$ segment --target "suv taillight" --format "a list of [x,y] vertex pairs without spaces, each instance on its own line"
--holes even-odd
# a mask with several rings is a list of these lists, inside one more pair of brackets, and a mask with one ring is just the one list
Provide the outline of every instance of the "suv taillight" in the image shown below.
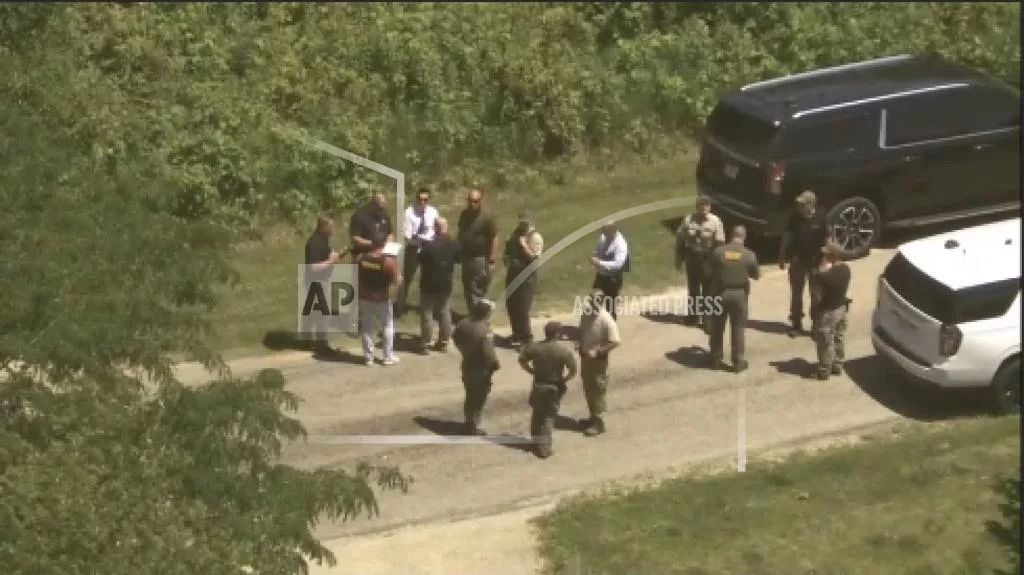
[[772,162],[767,167],[767,191],[770,195],[777,196],[781,195],[782,181],[785,176],[785,164]]
[[948,324],[944,324],[940,327],[939,334],[939,354],[944,357],[950,357],[956,354],[962,342],[962,333],[956,325]]

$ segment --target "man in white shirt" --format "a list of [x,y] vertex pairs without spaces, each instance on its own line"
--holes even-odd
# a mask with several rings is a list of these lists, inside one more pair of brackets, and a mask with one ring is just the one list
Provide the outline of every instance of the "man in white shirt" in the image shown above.
[[420,264],[420,253],[424,244],[433,241],[439,212],[434,206],[430,205],[430,190],[424,187],[417,190],[416,203],[406,208],[404,215],[404,224],[403,228],[406,244],[404,251],[403,277],[404,281],[396,297],[395,306],[396,316],[401,317],[406,312],[406,301],[410,284]]
[[590,261],[596,269],[596,276],[592,287],[601,291],[604,295],[604,305],[613,319],[617,320],[617,300],[623,284],[623,274],[630,269],[628,246],[624,236],[618,231],[616,222],[608,221],[604,225],[593,256]]

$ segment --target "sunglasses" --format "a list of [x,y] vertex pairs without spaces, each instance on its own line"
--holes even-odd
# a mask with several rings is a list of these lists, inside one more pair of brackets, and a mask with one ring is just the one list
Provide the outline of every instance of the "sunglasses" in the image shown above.
[[481,202],[481,200],[467,200],[467,203],[470,205],[479,205]]

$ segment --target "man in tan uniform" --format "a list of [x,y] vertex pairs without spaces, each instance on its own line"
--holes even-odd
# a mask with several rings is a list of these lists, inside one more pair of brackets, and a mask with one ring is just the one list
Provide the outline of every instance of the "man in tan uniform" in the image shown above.
[[584,422],[584,433],[588,436],[595,436],[605,433],[606,429],[603,415],[606,411],[606,396],[608,380],[609,353],[620,345],[621,340],[616,322],[606,308],[604,304],[606,296],[601,290],[594,290],[588,298],[580,320],[579,330],[580,334],[579,349],[581,360],[581,378],[583,382],[585,396],[590,413],[590,419]]
[[[540,257],[543,251],[543,237],[531,223],[528,213],[521,212],[519,216],[519,224],[506,242],[504,257],[506,268],[506,288],[536,260]],[[537,274],[535,269],[517,288],[506,296],[506,307],[510,322],[512,334],[511,340],[514,345],[524,346],[533,342],[530,313],[537,283]]]
[[519,358],[519,362],[522,368],[533,376],[533,383],[528,403],[532,409],[531,433],[535,446],[535,454],[541,458],[548,458],[553,454],[552,445],[552,432],[561,401],[567,389],[566,383],[576,376],[577,370],[577,363],[571,350],[557,341],[561,326],[556,322],[549,322],[544,329],[545,341],[525,346]]
[[676,250],[676,269],[684,269],[687,277],[688,301],[687,311],[684,322],[688,325],[699,325],[703,323],[701,316],[697,314],[693,304],[699,296],[708,296],[709,260],[714,249],[726,242],[724,226],[720,218],[711,211],[712,205],[709,198],[702,196],[697,200],[697,210],[686,216],[677,231]]

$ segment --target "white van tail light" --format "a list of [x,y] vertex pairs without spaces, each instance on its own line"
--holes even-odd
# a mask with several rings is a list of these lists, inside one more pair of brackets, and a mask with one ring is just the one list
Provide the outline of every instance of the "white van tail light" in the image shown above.
[[944,357],[950,357],[956,354],[962,342],[962,333],[956,325],[948,324],[944,324],[940,327],[939,334],[939,354]]

